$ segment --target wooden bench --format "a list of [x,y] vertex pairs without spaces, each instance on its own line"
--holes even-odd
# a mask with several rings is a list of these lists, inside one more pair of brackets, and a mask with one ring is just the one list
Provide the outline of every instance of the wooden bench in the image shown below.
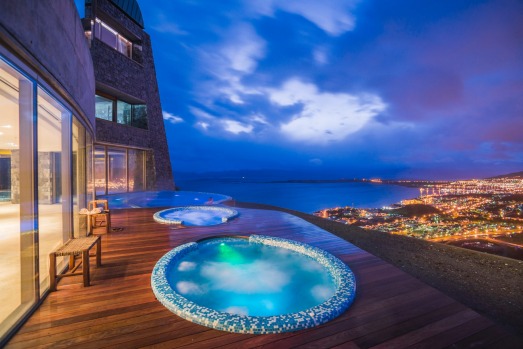
[[[50,291],[56,291],[57,282],[59,278],[79,275],[83,275],[84,288],[90,285],[90,266],[89,264],[90,250],[96,245],[96,258],[96,266],[101,267],[101,241],[100,236],[89,236],[69,240],[63,245],[50,253]],[[69,256],[69,269],[66,273],[58,275],[57,273],[56,258],[60,256]],[[76,257],[81,256],[81,262],[76,266]],[[76,271],[81,264],[82,266],[81,271]]]

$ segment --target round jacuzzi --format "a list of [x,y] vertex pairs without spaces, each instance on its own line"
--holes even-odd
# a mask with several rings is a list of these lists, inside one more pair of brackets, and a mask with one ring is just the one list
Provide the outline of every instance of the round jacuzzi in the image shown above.
[[295,331],[316,326],[331,320],[343,313],[351,304],[355,295],[355,279],[351,270],[337,258],[320,249],[291,240],[257,235],[248,237],[215,237],[182,245],[170,251],[158,261],[152,273],[151,282],[153,291],[159,301],[175,314],[189,321],[220,330],[239,333],[267,334]]
[[214,206],[186,206],[182,207],[177,207],[164,210],[155,213],[153,217],[158,223],[185,225],[183,226],[210,226],[224,223],[238,216],[238,211],[229,208]]

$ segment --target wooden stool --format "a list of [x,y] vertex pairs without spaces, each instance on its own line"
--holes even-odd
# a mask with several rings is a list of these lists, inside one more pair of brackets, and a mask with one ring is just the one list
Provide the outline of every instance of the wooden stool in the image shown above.
[[[89,250],[96,244],[96,266],[101,267],[101,241],[100,236],[88,236],[90,237],[77,238],[68,240],[66,243],[54,251],[50,253],[50,291],[56,291],[57,279],[64,277],[79,275],[83,275],[84,288],[90,285],[90,279]],[[69,256],[69,272],[57,276],[56,256]],[[75,266],[75,256],[81,256],[81,262]],[[81,272],[76,271],[80,265],[83,265]]]
[[109,233],[111,229],[111,223],[110,212],[108,204],[108,200],[93,200],[88,202],[88,210],[91,211],[101,206],[102,211],[99,213],[90,214],[89,219],[91,220],[89,228],[93,231],[96,226],[98,218],[101,218],[100,225],[105,221],[106,233]]

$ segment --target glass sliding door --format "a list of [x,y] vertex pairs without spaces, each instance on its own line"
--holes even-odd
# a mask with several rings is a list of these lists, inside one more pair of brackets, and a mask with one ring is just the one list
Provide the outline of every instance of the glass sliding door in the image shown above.
[[68,152],[64,151],[68,146],[69,139],[63,134],[70,135],[69,128],[71,117],[70,113],[53,98],[39,88],[38,93],[38,117],[37,121],[38,143],[37,153],[38,175],[38,207],[40,271],[40,293],[42,294],[49,288],[49,253],[56,248],[63,244],[64,240],[69,237],[70,229],[67,225],[71,218],[66,216],[70,212],[70,202],[68,192],[71,177]]
[[80,216],[79,213],[80,209],[87,207],[87,182],[86,157],[87,153],[86,144],[86,132],[84,126],[75,118],[73,118],[72,131],[72,187],[73,209],[73,231],[75,237],[85,236],[87,232],[87,226],[85,216]]
[[143,150],[132,149],[128,149],[128,157],[129,179],[128,183],[130,192],[135,191],[141,191],[145,190],[145,158]]
[[107,156],[108,164],[107,162],[108,184],[108,194],[127,192],[127,157],[126,150],[121,148],[111,148],[107,147]]
[[35,226],[35,217],[36,209],[34,203],[35,194],[34,185],[35,178],[33,165],[34,137],[33,129],[34,111],[33,107],[34,89],[34,83],[26,78],[0,58],[0,195],[0,338],[4,336],[7,332],[37,301],[36,260],[35,241],[36,237]]
[[94,149],[93,146],[93,138],[89,132],[86,132],[86,172],[86,184],[87,188],[86,197],[86,201],[94,200],[94,196],[95,190],[94,191],[93,164]]
[[[35,81],[31,79],[0,55],[0,346],[28,313],[34,309],[49,287],[49,253],[71,237],[73,233],[80,234],[79,209],[86,206],[86,201],[94,196],[92,135],[79,120],[73,119],[71,109],[67,107],[53,95],[51,90],[47,91]],[[65,260],[59,260],[58,270],[65,268]]]
[[95,195],[104,195],[107,193],[106,188],[106,154],[105,147],[101,146],[96,146],[94,153],[94,175],[95,183],[94,181],[95,189]]

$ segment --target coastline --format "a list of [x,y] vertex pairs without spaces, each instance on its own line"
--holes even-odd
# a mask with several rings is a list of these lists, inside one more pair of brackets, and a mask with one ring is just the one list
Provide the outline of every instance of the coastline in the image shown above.
[[380,207],[387,206],[419,195],[419,189],[402,186],[377,184],[371,182],[351,183],[296,183],[272,182],[250,179],[237,180],[223,179],[203,179],[177,182],[181,189],[188,191],[203,191],[213,193],[224,193],[238,201],[247,202],[254,202],[281,207],[285,207],[302,212],[313,213],[328,207],[344,207],[348,206],[360,208]]
[[440,185],[450,183],[451,181],[420,180],[403,180],[361,179],[353,178],[355,179],[336,179],[328,180],[324,179],[316,180],[292,180],[270,181],[266,183],[303,183],[312,184],[335,183],[365,183],[389,185],[395,185],[412,188],[423,188],[429,186]]
[[375,231],[366,231],[360,228],[329,220],[305,213],[271,205],[243,202],[233,202],[233,206],[247,208],[275,210],[289,213],[305,220],[355,245],[401,269],[500,324],[523,337],[523,294],[521,288],[523,277],[523,261],[503,257],[465,249],[458,247]]

